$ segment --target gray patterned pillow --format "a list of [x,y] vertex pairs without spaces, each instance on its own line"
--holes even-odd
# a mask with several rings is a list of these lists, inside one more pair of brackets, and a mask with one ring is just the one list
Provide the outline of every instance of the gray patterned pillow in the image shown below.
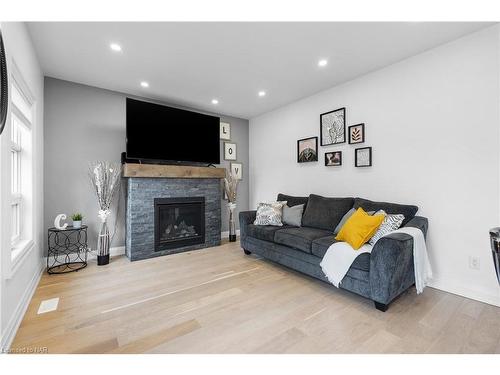
[[282,211],[283,207],[288,202],[284,201],[278,201],[276,202],[266,202],[260,203],[257,209],[256,218],[253,225],[263,225],[282,226]]
[[404,220],[405,216],[401,214],[388,214],[383,210],[379,210],[374,214],[382,214],[386,215],[384,220],[376,232],[369,241],[369,244],[373,246],[380,238],[386,234],[391,232],[399,228]]

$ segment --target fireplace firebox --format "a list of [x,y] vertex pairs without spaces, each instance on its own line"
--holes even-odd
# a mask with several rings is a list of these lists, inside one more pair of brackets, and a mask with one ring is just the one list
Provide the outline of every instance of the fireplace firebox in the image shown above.
[[203,244],[205,241],[205,197],[188,197],[186,198],[154,198],[155,225],[154,229],[155,241],[155,251],[160,251],[198,244]]

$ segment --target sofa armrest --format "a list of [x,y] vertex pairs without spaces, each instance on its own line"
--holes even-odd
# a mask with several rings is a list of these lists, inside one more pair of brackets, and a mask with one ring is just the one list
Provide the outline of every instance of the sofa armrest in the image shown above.
[[240,233],[240,239],[243,240],[246,238],[247,234],[247,229],[248,225],[253,223],[255,221],[256,217],[256,212],[255,210],[253,211],[244,211],[239,213]]
[[406,227],[412,227],[419,228],[423,233],[426,239],[428,227],[428,219],[424,217],[418,216],[416,216],[410,220],[405,226]]
[[[384,304],[388,304],[401,293],[414,283],[413,237],[404,233],[394,233],[383,237],[377,241],[371,253],[370,262],[370,280],[371,296],[374,301]],[[428,225],[428,220],[423,217],[415,217],[407,223],[405,227],[413,227],[420,228],[426,237]]]

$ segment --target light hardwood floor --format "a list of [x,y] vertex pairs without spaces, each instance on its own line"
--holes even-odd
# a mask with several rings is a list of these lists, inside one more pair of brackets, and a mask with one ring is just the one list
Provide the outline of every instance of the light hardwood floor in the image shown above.
[[[237,243],[226,243],[217,247],[131,263],[124,257],[115,258],[108,266],[98,267],[93,263],[79,272],[63,275],[43,275],[11,348],[46,347],[49,353],[500,353],[500,308],[481,303],[429,288],[417,297],[414,287],[396,300],[385,313],[376,310],[370,301],[254,256],[245,256]],[[41,300],[60,297],[57,311],[36,315]]]

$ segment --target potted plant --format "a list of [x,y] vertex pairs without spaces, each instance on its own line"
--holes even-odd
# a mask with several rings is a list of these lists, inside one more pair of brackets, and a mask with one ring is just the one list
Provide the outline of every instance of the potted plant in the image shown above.
[[81,228],[81,227],[83,216],[81,213],[76,213],[71,216],[73,223],[73,228]]

